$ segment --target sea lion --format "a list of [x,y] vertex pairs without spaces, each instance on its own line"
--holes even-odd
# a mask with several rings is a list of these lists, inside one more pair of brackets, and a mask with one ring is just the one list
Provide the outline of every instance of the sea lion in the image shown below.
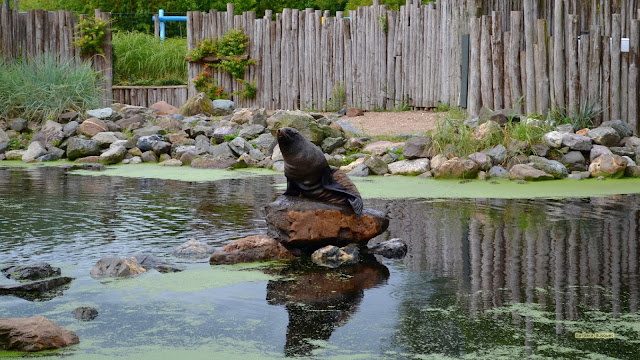
[[351,206],[358,219],[363,212],[363,202],[359,192],[353,183],[345,173],[337,168],[329,166],[322,151],[296,130],[288,127],[277,130],[277,140],[285,162],[284,172],[287,179],[287,189],[283,195],[301,196],[337,204],[343,204]]

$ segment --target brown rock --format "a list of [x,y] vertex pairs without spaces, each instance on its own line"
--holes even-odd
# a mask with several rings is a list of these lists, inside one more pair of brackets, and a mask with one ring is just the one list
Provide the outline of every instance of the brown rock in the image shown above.
[[167,131],[177,131],[181,130],[182,121],[172,116],[161,116],[156,119],[155,125],[158,126]]
[[497,122],[493,121],[487,121],[476,128],[473,133],[473,136],[476,140],[481,141],[498,132],[501,130],[500,126]]
[[624,158],[620,156],[616,155],[604,154],[593,160],[589,166],[589,171],[592,177],[596,178],[601,176],[611,178],[619,178],[624,176],[625,170],[627,166],[628,161]]
[[579,130],[575,132],[575,134],[583,136],[587,136],[587,135],[589,131],[589,129],[588,128],[584,128]]
[[142,152],[139,148],[135,147],[133,148],[128,150],[128,153],[133,156],[137,156],[141,157],[142,156]]
[[210,259],[210,264],[232,264],[250,262],[275,260],[286,259],[290,259],[294,257],[285,247],[276,240],[266,235],[255,235],[236,240],[213,253]]
[[133,130],[136,129],[140,128],[145,122],[145,120],[140,114],[136,114],[136,115],[116,121],[115,124],[119,126],[123,129],[127,129],[128,128]]
[[179,109],[169,104],[164,101],[159,101],[150,106],[149,109],[153,110],[154,112],[155,110],[158,115],[179,114]]
[[99,260],[90,271],[90,275],[94,278],[115,277],[125,277],[134,276],[146,272],[146,270],[139,265],[136,258],[123,258],[107,257]]
[[524,180],[528,181],[549,180],[553,180],[554,176],[549,174],[545,172],[534,168],[534,167],[527,164],[517,164],[512,167],[509,171],[509,176],[511,180]]
[[341,125],[336,122],[332,122],[328,125],[332,128],[339,131],[343,131],[343,129]]
[[79,163],[99,163],[100,161],[100,156],[86,156],[88,157],[79,158],[74,161],[74,162]]
[[476,178],[479,171],[479,165],[471,159],[460,159],[456,157],[446,161],[437,168],[434,172],[434,177],[438,179],[471,179]]
[[327,245],[344,246],[350,243],[366,244],[367,241],[385,231],[389,223],[389,219],[381,212],[366,208],[358,220],[350,207],[326,203],[305,198],[287,196],[283,195],[266,206],[266,219],[269,230],[269,234],[281,243],[295,255],[302,253],[310,253]]
[[364,113],[362,109],[354,107],[352,107],[347,110],[346,115],[348,117],[364,116]]
[[110,131],[107,126],[102,120],[96,118],[89,118],[82,122],[79,126],[77,132],[86,136],[91,137],[95,136],[97,133]]
[[373,143],[372,143],[365,146],[364,151],[372,154],[377,156],[381,156],[388,152],[389,149],[394,148],[400,148],[405,146],[405,142],[396,143],[388,141],[378,141]]
[[0,319],[0,348],[9,351],[20,351],[31,352],[54,349],[58,349],[79,343],[79,338],[74,332],[63,328],[57,325],[52,321],[43,317],[42,316],[27,318],[6,318]]

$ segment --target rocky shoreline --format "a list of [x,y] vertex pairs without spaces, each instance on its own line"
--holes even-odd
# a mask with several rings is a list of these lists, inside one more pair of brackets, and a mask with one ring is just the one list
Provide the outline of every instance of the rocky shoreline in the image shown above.
[[[640,177],[640,168],[636,163],[640,157],[640,140],[626,123],[619,120],[606,122],[597,128],[576,131],[569,125],[562,125],[544,135],[542,144],[532,145],[515,139],[508,147],[498,145],[462,158],[436,152],[433,139],[429,136],[409,136],[402,142],[372,141],[339,114],[325,116],[321,114],[280,110],[270,115],[263,109],[235,109],[233,102],[226,100],[211,101],[202,96],[195,96],[178,109],[161,101],[148,108],[117,104],[107,108],[91,110],[84,115],[73,112],[63,114],[55,121],[49,120],[41,126],[23,119],[0,121],[0,159],[42,162],[64,159],[80,164],[117,164],[156,163],[161,166],[190,166],[194,168],[228,169],[250,167],[259,167],[283,171],[284,163],[273,133],[281,127],[293,127],[322,149],[330,165],[337,166],[351,176],[388,175],[413,175],[443,179],[506,178],[517,181],[549,180],[563,178],[582,179],[592,177]],[[482,139],[501,126],[499,121],[489,120],[479,125],[477,121],[457,124],[468,128],[477,139]],[[11,149],[19,146],[21,141],[26,150]],[[522,119],[534,122],[540,120]]]

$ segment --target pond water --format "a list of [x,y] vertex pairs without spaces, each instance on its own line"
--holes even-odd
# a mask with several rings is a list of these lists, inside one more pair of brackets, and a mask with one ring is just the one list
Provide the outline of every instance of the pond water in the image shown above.
[[[373,242],[399,237],[409,244],[409,252],[403,260],[372,258],[357,265],[333,270],[322,270],[303,260],[277,265],[210,266],[207,261],[186,261],[171,257],[172,248],[192,238],[218,247],[243,236],[266,232],[263,207],[282,193],[284,177],[277,175],[255,175],[205,182],[81,175],[56,168],[0,168],[0,264],[46,261],[62,268],[63,275],[76,279],[57,296],[35,302],[9,296],[0,297],[0,317],[45,316],[80,335],[80,345],[51,353],[47,356],[83,359],[265,359],[291,357],[339,359],[522,358],[637,358],[640,347],[640,243],[640,195],[618,195],[605,197],[546,200],[365,198],[365,206],[384,211],[390,218],[390,228]],[[89,276],[89,269],[103,256],[129,256],[137,253],[150,253],[186,268],[184,272],[165,274],[152,271],[130,279],[96,281]],[[95,306],[101,314],[92,322],[79,322],[70,313],[78,306]],[[610,339],[577,339],[575,333],[597,333]],[[0,357],[19,355],[0,351]],[[0,284],[11,283],[2,276]]]

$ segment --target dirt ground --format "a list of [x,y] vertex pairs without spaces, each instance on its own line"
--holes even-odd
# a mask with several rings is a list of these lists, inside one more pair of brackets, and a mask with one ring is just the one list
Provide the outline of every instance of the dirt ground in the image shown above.
[[436,120],[445,113],[438,113],[426,111],[406,111],[404,112],[365,112],[364,116],[352,117],[344,117],[341,119],[347,119],[357,128],[362,130],[366,135],[375,136],[387,135],[392,136],[406,134],[420,134],[436,128]]

